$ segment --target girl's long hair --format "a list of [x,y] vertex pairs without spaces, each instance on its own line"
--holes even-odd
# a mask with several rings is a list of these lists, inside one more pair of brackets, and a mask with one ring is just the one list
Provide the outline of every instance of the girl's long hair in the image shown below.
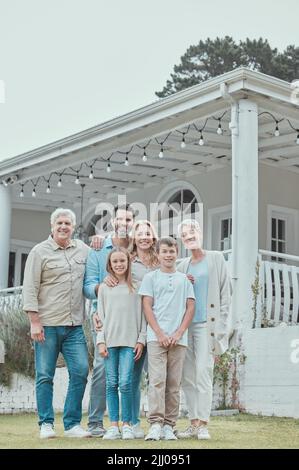
[[108,256],[107,262],[106,269],[108,273],[115,277],[115,274],[112,268],[111,263],[111,257],[113,253],[122,253],[126,256],[127,260],[127,269],[125,275],[125,280],[130,292],[134,292],[135,291],[135,287],[132,280],[131,267],[131,261],[129,251],[122,247],[114,247],[110,252]]
[[158,239],[158,237],[155,229],[153,225],[150,221],[146,220],[138,220],[134,225],[131,232],[130,237],[131,235],[131,240],[129,248],[128,248],[131,255],[131,259],[134,259],[137,255],[137,249],[135,237],[137,231],[139,226],[144,225],[148,226],[148,227],[152,234],[153,242],[150,248],[149,249],[149,262],[151,267],[155,267],[159,265],[158,257],[157,255],[156,246]]

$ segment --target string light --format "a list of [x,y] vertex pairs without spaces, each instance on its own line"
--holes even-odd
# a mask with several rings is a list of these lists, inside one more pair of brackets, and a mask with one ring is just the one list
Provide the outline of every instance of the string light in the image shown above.
[[[126,166],[130,166],[129,155],[135,146],[136,146],[143,150],[142,159],[143,163],[147,161],[149,157],[147,153],[147,149],[152,139],[145,145],[141,146],[137,144],[133,145],[130,150],[125,152],[119,151],[113,152],[108,159],[103,160],[107,162],[106,172],[110,174],[112,170],[111,167],[110,158],[116,153],[125,155],[125,160],[123,164]],[[218,121],[218,126],[216,131],[218,135],[223,135],[222,121],[223,116],[229,111],[225,111],[221,117],[212,116],[208,117],[201,128],[197,128],[195,123],[192,124],[195,129],[199,132],[198,145],[201,146],[205,145],[204,131],[209,120],[213,119]],[[287,118],[277,119],[274,115],[267,111],[258,114],[260,115],[265,114],[270,115],[275,123],[275,129],[273,135],[276,137],[280,136],[279,124],[283,121],[287,121],[296,134],[294,137],[294,143],[299,146],[299,128],[293,126],[291,122]],[[180,130],[170,131],[162,141],[155,139],[160,148],[158,155],[160,159],[164,159],[164,145],[166,141],[173,132],[179,132],[182,136],[181,142],[180,144],[182,149],[186,147],[186,136],[188,133],[191,125],[190,124],[186,130],[182,131]],[[90,170],[88,178],[91,180],[95,179],[93,167],[97,160],[96,158],[92,164],[82,163],[79,170],[69,167],[76,175],[74,182],[76,185],[80,185],[80,173],[82,165],[86,165]],[[58,189],[62,187],[62,175],[68,169],[66,168],[60,173],[54,173],[59,176],[57,184]],[[31,180],[33,185],[32,194],[33,199],[37,196],[38,178],[36,182]],[[51,174],[49,178],[41,177],[47,182],[46,193],[49,194],[52,192],[50,182]],[[20,198],[24,198],[24,184],[22,184],[19,196]],[[3,185],[8,186],[8,181],[2,180]]]
[[223,133],[223,132],[220,119],[219,120],[219,125],[218,123],[217,133],[218,135],[222,135]]

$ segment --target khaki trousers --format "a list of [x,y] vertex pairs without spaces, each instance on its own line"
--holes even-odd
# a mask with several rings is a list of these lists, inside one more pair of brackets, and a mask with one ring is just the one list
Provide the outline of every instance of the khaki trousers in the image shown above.
[[174,427],[179,414],[180,394],[180,387],[184,361],[187,348],[184,346],[178,345],[167,348],[160,346],[158,341],[148,343],[148,357],[149,389],[148,397],[149,407],[149,416],[148,420],[150,424],[159,423],[162,425],[167,424]]
[[193,323],[189,326],[188,333],[188,347],[183,370],[182,383],[182,387],[185,397],[190,420],[197,419],[208,422],[210,417],[213,393],[213,379],[214,357],[210,351],[208,341],[208,336],[206,324],[202,325],[198,323]]

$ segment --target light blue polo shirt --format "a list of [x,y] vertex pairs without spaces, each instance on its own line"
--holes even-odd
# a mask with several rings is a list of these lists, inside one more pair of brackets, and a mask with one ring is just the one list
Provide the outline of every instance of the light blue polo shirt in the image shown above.
[[[176,331],[181,324],[186,311],[186,303],[188,298],[195,299],[194,291],[191,282],[187,279],[186,274],[176,271],[173,273],[165,273],[159,269],[146,274],[139,289],[139,295],[149,296],[153,298],[153,312],[160,327],[166,335],[170,335]],[[147,342],[157,341],[156,335],[149,325],[147,327]],[[177,344],[187,346],[187,330]]]
[[90,299],[97,299],[95,291],[95,285],[102,283],[104,279],[107,275],[106,267],[108,256],[113,247],[112,238],[110,235],[104,241],[102,248],[98,251],[94,250],[90,250],[87,260],[84,279],[83,287],[83,291],[85,296]]
[[207,309],[208,287],[209,278],[208,271],[208,262],[205,256],[202,260],[194,264],[190,263],[188,269],[187,273],[193,275],[195,281],[193,285],[195,296],[196,301],[195,306],[195,313],[193,319],[193,323],[198,322],[202,323],[207,321]]

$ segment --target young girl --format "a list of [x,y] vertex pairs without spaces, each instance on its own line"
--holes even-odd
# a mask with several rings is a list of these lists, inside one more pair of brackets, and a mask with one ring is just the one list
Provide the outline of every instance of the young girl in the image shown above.
[[[131,276],[131,265],[129,253],[123,248],[115,248],[110,252],[107,262],[107,271],[118,280],[117,286],[112,287],[102,284],[99,290],[98,299],[99,316],[103,325],[102,329],[97,335],[97,343],[100,355],[105,358],[107,400],[109,417],[112,424],[102,439],[134,439],[134,434],[130,425],[132,417],[132,379],[134,362],[141,357],[146,337],[146,324],[141,307],[141,299],[134,287]],[[119,400],[118,389],[121,394],[121,405],[123,426],[121,435],[119,429]]]

